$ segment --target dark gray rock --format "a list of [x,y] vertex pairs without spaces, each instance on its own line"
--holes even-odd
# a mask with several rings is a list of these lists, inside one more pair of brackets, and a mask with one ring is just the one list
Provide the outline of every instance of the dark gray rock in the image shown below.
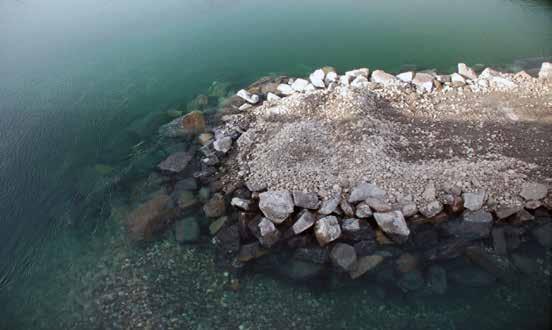
[[371,198],[382,199],[385,197],[385,191],[378,187],[377,185],[368,183],[361,183],[355,187],[352,191],[350,196],[348,200],[350,204],[366,200],[367,198]]
[[524,274],[529,275],[534,275],[539,273],[539,266],[537,262],[533,259],[519,254],[513,254],[511,257],[512,262],[517,269]]
[[345,216],[352,217],[354,216],[354,210],[352,206],[344,199],[342,199],[339,205]]
[[252,260],[256,259],[266,254],[267,250],[262,247],[259,242],[253,242],[253,243],[242,245],[239,252],[238,256],[238,260],[242,262],[248,262]]
[[329,251],[327,248],[315,247],[309,247],[307,248],[300,248],[295,251],[293,257],[297,259],[319,264],[326,264],[329,260]]
[[260,236],[259,240],[262,245],[266,247],[271,247],[279,241],[281,234],[279,230],[275,226],[273,222],[266,218],[263,218],[258,224]]
[[392,238],[397,240],[400,242],[407,240],[409,235],[410,235],[410,231],[401,212],[399,211],[391,211],[393,212],[381,213],[374,213],[374,217],[378,225],[385,233],[390,234]]
[[423,288],[425,284],[423,274],[419,271],[411,271],[413,272],[404,273],[399,279],[398,284],[399,288],[406,292],[419,290]]
[[217,234],[213,239],[215,246],[221,251],[228,254],[235,254],[239,251],[240,247],[240,241],[239,228],[237,224],[234,225],[223,227]]
[[506,255],[507,253],[507,246],[505,233],[505,229],[503,228],[494,228],[492,231],[493,245],[495,253],[499,254],[500,255]]
[[434,266],[429,267],[427,274],[427,284],[430,290],[435,293],[440,294],[444,294],[448,287],[447,274],[445,269],[437,265],[432,265]]
[[293,280],[298,281],[307,281],[313,279],[317,277],[321,274],[324,269],[323,265],[317,263],[313,263],[301,260],[294,259],[292,258],[285,264],[281,267],[280,272],[283,275]]
[[466,256],[475,264],[494,276],[502,280],[509,282],[515,279],[515,275],[511,264],[508,259],[499,256],[488,252],[482,248],[475,246],[470,247],[466,248]]
[[363,240],[354,244],[354,247],[358,257],[373,255],[376,250],[378,246],[375,240]]
[[259,208],[267,218],[277,224],[282,223],[294,210],[294,204],[291,195],[288,191],[269,191],[260,194]]
[[316,221],[316,218],[313,213],[307,210],[303,210],[300,214],[297,220],[293,225],[292,227],[293,233],[297,235],[307,230],[313,226]]
[[535,228],[532,232],[533,235],[539,243],[540,244],[545,247],[548,248],[552,247],[552,223],[549,223],[544,225]]
[[492,227],[493,221],[492,215],[488,212],[483,210],[479,210],[474,212],[470,211],[465,211],[461,219],[450,221],[445,223],[440,227],[449,235],[469,240],[480,239],[489,236]]
[[433,262],[438,261],[453,259],[458,257],[464,254],[465,250],[469,244],[468,240],[458,239],[454,238],[440,242],[439,245],[426,251],[424,254],[425,259]]
[[333,265],[342,270],[347,272],[350,271],[357,260],[356,252],[353,246],[343,243],[337,243],[331,251],[330,256],[330,260],[332,261]]
[[451,281],[462,286],[473,287],[487,287],[492,285],[496,282],[496,278],[490,274],[474,266],[469,266],[462,268],[447,272]]
[[392,208],[390,204],[386,202],[381,199],[375,198],[367,198],[364,202],[369,205],[371,209],[381,213],[382,212],[388,212],[392,211]]
[[521,207],[501,207],[496,210],[496,215],[498,219],[502,220],[514,215],[515,214],[521,210]]
[[295,206],[303,208],[310,209],[314,210],[319,208],[320,206],[320,202],[318,194],[313,192],[307,193],[297,191],[293,191],[293,198]]
[[358,258],[356,263],[352,267],[349,273],[352,279],[356,279],[370,271],[376,268],[384,259],[384,257],[377,255],[369,255],[363,256]]
[[196,219],[192,217],[186,218],[176,222],[175,225],[175,235],[177,242],[182,243],[189,243],[198,241],[200,236],[200,229]]
[[175,184],[174,191],[193,191],[197,190],[198,186],[197,185],[197,181],[193,178],[189,177],[191,178],[186,178],[179,181]]
[[203,210],[206,216],[210,218],[216,218],[220,217],[224,215],[226,211],[224,196],[222,194],[218,193],[214,194],[212,198],[203,206]]
[[174,173],[179,173],[183,171],[189,164],[193,157],[193,153],[187,152],[176,152],[168,157],[158,165],[158,168],[163,171]]

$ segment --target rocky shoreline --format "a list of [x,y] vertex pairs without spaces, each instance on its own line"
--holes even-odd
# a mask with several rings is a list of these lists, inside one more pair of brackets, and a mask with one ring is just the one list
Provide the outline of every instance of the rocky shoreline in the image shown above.
[[[355,280],[377,269],[384,272],[388,264],[399,275],[396,284],[402,291],[414,291],[423,287],[440,294],[446,290],[447,274],[440,264],[463,256],[496,279],[508,281],[520,274],[532,273],[534,261],[515,252],[527,241],[535,241],[549,249],[552,244],[552,180],[550,131],[552,114],[552,65],[544,62],[537,79],[524,72],[514,74],[498,72],[489,68],[480,73],[461,63],[456,73],[443,75],[432,72],[406,72],[394,75],[378,70],[358,69],[339,75],[331,66],[316,70],[307,78],[269,77],[261,79],[223,102],[219,113],[207,118],[201,111],[193,111],[160,128],[160,135],[174,139],[194,139],[192,145],[174,153],[157,166],[164,187],[129,214],[125,222],[131,238],[140,242],[150,240],[173,227],[178,243],[194,243],[209,234],[216,249],[220,266],[235,275],[271,254],[285,255],[284,263],[293,265],[294,279],[310,279],[331,271]],[[200,208],[205,218],[193,217]]]

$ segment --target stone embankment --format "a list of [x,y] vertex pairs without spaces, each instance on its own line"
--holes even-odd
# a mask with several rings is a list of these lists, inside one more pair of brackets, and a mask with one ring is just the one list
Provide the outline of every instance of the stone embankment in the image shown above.
[[[225,102],[217,126],[209,130],[201,112],[191,112],[162,127],[159,133],[176,138],[194,135],[197,146],[174,154],[158,165],[158,170],[167,177],[165,189],[135,210],[126,220],[133,239],[146,240],[167,229],[176,219],[176,238],[183,243],[199,240],[202,230],[209,234],[229,268],[239,269],[270,253],[286,251],[292,259],[304,262],[300,274],[306,278],[329,269],[357,278],[386,262],[391,262],[402,275],[398,285],[404,290],[413,290],[424,282],[424,274],[439,292],[447,276],[437,263],[463,256],[498,279],[509,280],[519,271],[526,272],[528,260],[515,253],[526,240],[534,240],[548,248],[552,243],[552,224],[549,219],[552,206],[552,65],[544,62],[537,78],[524,73],[504,73],[488,68],[480,73],[461,63],[456,73],[406,72],[395,75],[380,70],[358,69],[340,75],[331,66],[316,70],[307,78],[270,77],[261,79]],[[185,216],[200,207],[207,221]]]

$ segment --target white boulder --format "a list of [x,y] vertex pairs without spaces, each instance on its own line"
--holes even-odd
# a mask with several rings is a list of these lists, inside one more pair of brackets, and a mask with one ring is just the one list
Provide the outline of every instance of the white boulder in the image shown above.
[[300,79],[296,79],[291,86],[291,88],[297,92],[304,92],[308,85],[309,85],[309,81],[299,78]]
[[363,76],[357,76],[352,82],[350,85],[353,87],[358,88],[364,88],[368,87],[370,83],[369,82],[367,78]]
[[541,68],[539,72],[539,79],[546,80],[552,80],[552,63],[548,62],[543,62]]
[[434,91],[433,90],[434,86],[433,77],[431,74],[425,73],[417,73],[412,81],[412,83],[416,86],[421,90],[428,92]]
[[478,77],[476,72],[471,68],[465,64],[463,63],[458,63],[458,73],[463,76],[467,78],[472,80],[476,80],[477,78]]
[[240,97],[250,104],[257,104],[260,100],[259,96],[255,94],[250,93],[247,91],[243,89],[241,89],[236,95]]
[[291,95],[295,93],[295,91],[290,85],[286,84],[280,84],[277,88],[278,91],[282,93],[282,94],[287,96]]
[[401,73],[396,76],[397,78],[404,82],[411,83],[414,78],[414,72],[410,71],[409,72],[405,72]]
[[281,99],[279,96],[273,93],[269,92],[268,94],[267,92],[267,100],[270,101],[277,101]]
[[309,79],[311,83],[314,87],[320,88],[324,88],[326,87],[324,81],[326,75],[322,69],[319,69],[310,74]]
[[327,73],[324,82],[325,80],[326,85],[329,85],[330,83],[334,83],[338,81],[338,76],[336,72],[332,71],[331,71]]
[[377,70],[373,72],[371,77],[371,81],[377,83],[384,85],[384,86],[397,85],[400,80],[394,76],[381,70]]

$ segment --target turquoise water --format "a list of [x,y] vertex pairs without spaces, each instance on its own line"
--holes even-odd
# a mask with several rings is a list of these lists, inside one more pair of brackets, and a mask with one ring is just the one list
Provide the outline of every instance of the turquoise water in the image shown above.
[[[17,1],[3,0],[0,7],[0,328],[56,328],[60,325],[83,328],[109,328],[117,326],[89,319],[94,314],[105,315],[88,306],[104,288],[105,278],[93,278],[99,268],[113,275],[126,257],[132,264],[147,252],[126,244],[116,217],[142,197],[138,186],[172,147],[157,140],[156,129],[170,119],[165,110],[182,108],[199,93],[206,93],[214,81],[228,84],[227,94],[267,74],[304,75],[318,67],[329,64],[341,70],[365,66],[393,71],[413,67],[452,71],[459,60],[474,65],[493,65],[511,70],[530,69],[552,55],[552,4],[548,1],[482,0],[301,1],[169,0],[156,3],[149,1]],[[243,291],[251,295],[291,302],[287,311],[280,301],[280,314],[294,317],[294,310],[312,314],[316,309],[341,311],[340,301],[357,304],[368,298],[349,294],[357,290],[328,290],[291,289],[289,283],[255,274]],[[505,303],[503,319],[480,323],[480,327],[507,325],[512,314],[520,315],[520,327],[525,327],[531,311],[537,325],[542,325],[547,311],[545,302],[546,296],[532,295],[543,287],[513,290],[512,299],[524,299],[516,311],[514,303]],[[447,313],[430,309],[411,311],[416,304],[406,301],[399,306],[382,307],[390,312],[388,320],[402,320],[410,313],[420,313],[421,326],[432,320],[443,329],[472,314],[448,305]],[[373,316],[383,304],[369,301],[365,310],[343,311],[338,324],[321,317],[318,324],[352,328],[384,321]],[[211,267],[197,267],[203,272],[193,273],[182,263],[182,276],[209,278],[216,282],[220,273],[204,273]],[[313,306],[297,309],[289,295],[299,290],[313,301]],[[202,249],[194,247],[184,253],[189,259],[210,258],[208,243]],[[166,240],[146,249],[168,251],[179,249]],[[194,311],[208,321],[211,310],[207,303]],[[488,296],[503,300],[502,287],[488,290]],[[159,292],[177,300],[183,298],[167,287]],[[220,314],[232,321],[235,310],[226,307]],[[204,328],[216,328],[220,323],[206,321]],[[480,298],[467,296],[460,305]],[[409,329],[399,321],[393,327]],[[243,298],[229,297],[245,305]],[[483,309],[481,315],[499,309]],[[185,297],[197,292],[183,291]],[[151,268],[158,273],[166,268]]]

